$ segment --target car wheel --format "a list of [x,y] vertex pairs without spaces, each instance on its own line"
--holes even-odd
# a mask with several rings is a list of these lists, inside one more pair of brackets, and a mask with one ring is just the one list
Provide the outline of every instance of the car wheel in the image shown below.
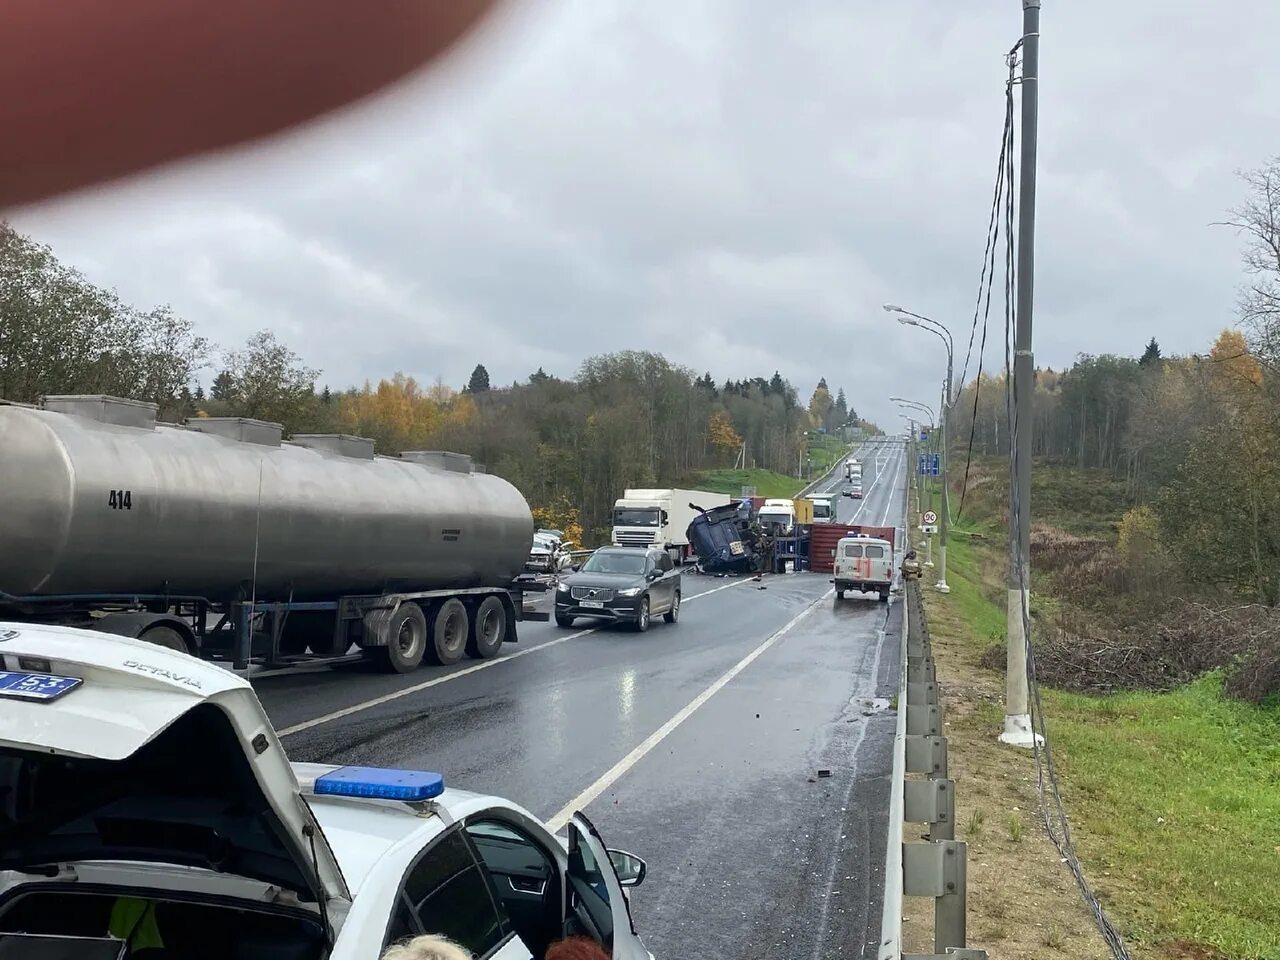
[[408,673],[418,668],[425,652],[427,628],[426,619],[422,609],[417,603],[405,602],[398,608],[390,625],[387,646],[370,648],[385,668],[398,673]]
[[675,624],[678,620],[681,598],[681,593],[677,590],[674,595],[672,603],[671,609],[664,614],[664,618],[667,623]]
[[882,602],[887,602],[889,599],[889,589],[881,589],[879,593],[879,600]]
[[835,593],[835,600],[839,601],[844,599],[844,589],[838,589]]
[[494,657],[499,651],[505,639],[507,624],[506,611],[502,602],[497,596],[488,596],[480,603],[473,618],[466,650],[469,656],[480,659],[488,659]]
[[641,600],[639,612],[635,626],[635,629],[639,632],[643,632],[647,631],[650,621],[650,599],[646,594]]
[[562,628],[569,628],[574,625],[575,619],[573,616],[562,615],[558,613],[555,616],[555,620],[558,626]]

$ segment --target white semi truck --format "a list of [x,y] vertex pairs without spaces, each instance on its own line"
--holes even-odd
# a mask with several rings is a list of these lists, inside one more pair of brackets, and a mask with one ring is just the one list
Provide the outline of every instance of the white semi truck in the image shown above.
[[862,478],[862,465],[860,460],[850,457],[845,462],[845,481],[851,483],[856,482],[860,482]]
[[647,546],[656,544],[665,547],[677,564],[694,557],[687,535],[688,526],[700,513],[694,506],[704,509],[729,504],[732,499],[726,494],[670,488],[653,489],[627,489],[615,503],[613,513],[612,544],[622,546]]

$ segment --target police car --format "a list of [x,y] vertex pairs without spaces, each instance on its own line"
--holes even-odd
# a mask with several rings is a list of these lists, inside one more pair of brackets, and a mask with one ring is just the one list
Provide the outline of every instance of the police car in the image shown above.
[[550,943],[572,933],[592,936],[617,960],[654,960],[634,932],[626,891],[644,879],[645,863],[634,855],[608,850],[587,818],[575,813],[563,839],[518,804],[447,787],[437,772],[290,763],[251,686],[225,669],[141,641],[71,628],[0,623],[0,956],[55,956],[69,960],[118,960],[146,948],[161,948],[157,956],[227,960],[375,960],[391,942],[422,932],[446,934],[482,959],[541,958]]

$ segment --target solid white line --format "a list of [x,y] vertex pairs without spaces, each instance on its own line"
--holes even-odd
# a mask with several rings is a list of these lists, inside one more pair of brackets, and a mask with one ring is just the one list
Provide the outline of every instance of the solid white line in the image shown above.
[[[898,459],[894,474],[886,507],[880,526],[884,526],[887,522],[890,513],[893,507],[896,494],[898,477],[904,464],[905,458],[903,457]],[[895,529],[897,525],[895,522]]]
[[701,693],[566,805],[547,822],[552,832],[557,832],[565,826],[574,813],[586,807],[633,767],[656,746],[698,709],[787,633],[798,623],[832,595],[833,591],[829,589],[717,679]]
[[[596,627],[569,634],[490,660],[483,661],[446,675],[434,677],[428,680],[284,728],[277,731],[278,738],[298,733],[332,721],[340,719],[430,688],[533,653],[554,647],[568,641],[594,633],[600,628]],[[682,597],[682,605],[700,598],[751,581],[748,579],[734,581],[688,597]]]
[[[885,473],[885,469],[878,469],[876,477],[869,488],[864,492],[864,497],[857,510],[850,519],[850,524],[855,523],[858,517],[868,504],[870,500],[870,495],[875,488],[879,483]],[[885,464],[887,467],[887,460]]]

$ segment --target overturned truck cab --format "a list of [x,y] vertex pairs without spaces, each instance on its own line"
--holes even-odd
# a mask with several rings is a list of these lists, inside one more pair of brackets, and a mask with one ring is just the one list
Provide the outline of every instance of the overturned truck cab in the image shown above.
[[700,513],[688,526],[687,535],[689,543],[697,556],[699,565],[704,571],[714,573],[754,573],[763,569],[764,558],[761,540],[752,527],[749,511],[742,509],[737,503],[705,509],[690,503]]

